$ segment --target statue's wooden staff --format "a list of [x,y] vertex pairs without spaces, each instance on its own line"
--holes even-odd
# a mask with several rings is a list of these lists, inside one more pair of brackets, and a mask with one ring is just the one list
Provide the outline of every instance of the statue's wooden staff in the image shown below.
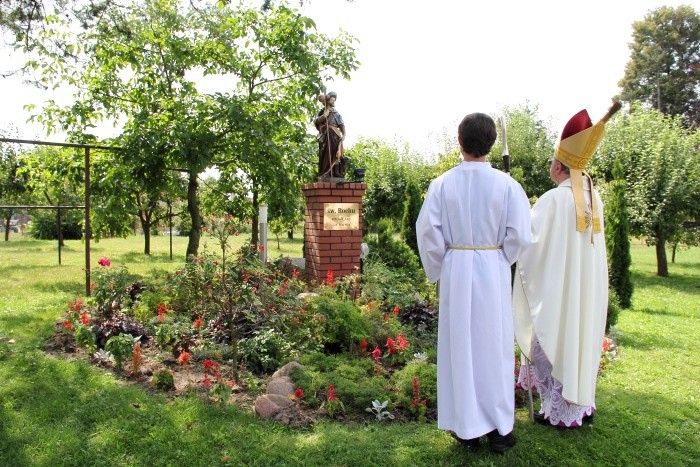
[[329,160],[329,168],[327,172],[320,175],[322,177],[328,174],[330,177],[332,174],[332,169],[334,164],[331,153],[331,148],[329,132],[329,127],[328,118],[330,114],[330,108],[327,95],[324,93],[319,96],[319,100],[324,104],[324,110],[323,115],[325,119],[325,128],[326,136],[325,143],[327,147],[328,156]]

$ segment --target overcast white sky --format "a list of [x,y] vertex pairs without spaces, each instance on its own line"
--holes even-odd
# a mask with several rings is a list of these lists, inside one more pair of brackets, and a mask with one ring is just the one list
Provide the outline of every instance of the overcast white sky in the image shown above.
[[[388,141],[407,142],[415,149],[428,152],[443,148],[443,135],[454,136],[458,123],[465,114],[476,111],[497,115],[504,106],[539,105],[539,115],[556,132],[577,111],[586,108],[594,121],[601,117],[609,106],[630,55],[631,25],[651,10],[663,5],[674,6],[686,4],[700,10],[700,1],[654,0],[589,0],[578,2],[562,0],[493,0],[489,1],[443,0],[311,0],[302,10],[316,22],[320,32],[336,34],[341,27],[358,39],[357,52],[361,65],[350,80],[327,83],[328,90],[338,91],[337,108],[345,120],[350,146],[360,137],[378,137]],[[28,102],[40,104],[48,95],[19,84],[17,79],[0,79],[0,128],[7,130],[10,123],[18,128],[23,138],[44,137],[41,128],[24,125],[28,114],[21,107]],[[8,63],[9,55],[4,50],[2,62]]]

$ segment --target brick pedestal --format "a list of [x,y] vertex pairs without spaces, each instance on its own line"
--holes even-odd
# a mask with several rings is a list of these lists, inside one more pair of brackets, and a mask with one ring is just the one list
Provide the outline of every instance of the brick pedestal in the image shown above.
[[[363,183],[338,183],[318,182],[302,186],[306,201],[304,239],[306,275],[311,279],[316,279],[319,283],[325,281],[328,270],[333,270],[335,279],[344,276],[360,271],[360,249],[362,241],[362,198],[367,186]],[[355,230],[328,230],[324,229],[325,208],[328,203],[358,203],[359,224]]]

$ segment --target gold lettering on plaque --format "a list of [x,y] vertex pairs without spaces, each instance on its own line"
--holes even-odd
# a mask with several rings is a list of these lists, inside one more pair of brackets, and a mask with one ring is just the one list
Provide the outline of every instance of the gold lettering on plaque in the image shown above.
[[324,203],[324,230],[359,230],[359,203]]

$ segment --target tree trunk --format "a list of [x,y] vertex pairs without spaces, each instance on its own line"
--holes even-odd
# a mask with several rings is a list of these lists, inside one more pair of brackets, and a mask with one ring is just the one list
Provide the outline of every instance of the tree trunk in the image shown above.
[[287,232],[287,237],[289,240],[293,240],[294,238],[294,230],[290,228]]
[[5,220],[5,240],[6,242],[9,241],[9,237],[11,221],[12,214],[10,211],[10,213]]
[[192,257],[196,257],[198,253],[198,249],[201,235],[201,220],[198,197],[197,198],[198,186],[197,173],[190,172],[189,175],[187,198],[188,202],[187,207],[188,213],[190,214],[192,226],[189,235],[189,239],[186,254],[186,260],[188,260]]
[[679,244],[675,243],[674,243],[672,247],[672,264],[675,264],[675,261],[677,246]]
[[150,255],[151,234],[150,230],[151,226],[151,218],[152,216],[150,211],[139,211],[139,218],[144,235],[144,255]]
[[657,235],[656,242],[657,272],[657,275],[663,277],[668,277],[668,270],[667,257],[665,248],[666,240],[663,235]]

